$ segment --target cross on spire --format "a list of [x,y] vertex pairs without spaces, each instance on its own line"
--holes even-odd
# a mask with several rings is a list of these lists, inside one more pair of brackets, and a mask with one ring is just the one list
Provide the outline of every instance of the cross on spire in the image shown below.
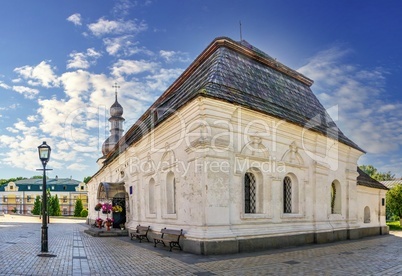
[[113,88],[115,88],[115,92],[116,102],[117,100],[117,89],[121,87],[117,84],[117,83],[116,81],[112,87]]

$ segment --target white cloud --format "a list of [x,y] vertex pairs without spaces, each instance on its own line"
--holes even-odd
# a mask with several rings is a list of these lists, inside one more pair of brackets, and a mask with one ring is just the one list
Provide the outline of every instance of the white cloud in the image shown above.
[[82,164],[78,163],[74,163],[70,165],[66,168],[70,170],[82,171],[88,168],[88,166],[81,163]]
[[73,14],[66,19],[66,20],[71,22],[75,25],[82,25],[81,20],[81,15],[78,13],[74,13],[76,14]]
[[118,0],[120,1],[115,1],[117,2],[114,7],[112,13],[117,17],[122,17],[128,15],[130,9],[137,5],[137,1],[123,0]]
[[385,87],[386,76],[388,72],[382,68],[362,69],[357,65],[345,63],[343,60],[350,54],[354,52],[350,50],[336,47],[321,52],[309,60],[308,64],[297,70],[315,81],[312,88],[324,106],[329,107],[337,104],[339,108],[339,120],[337,123],[345,134],[370,154],[374,154],[381,155],[395,153],[402,145],[402,119],[402,103],[398,102],[388,102],[384,96],[386,92]]
[[61,83],[64,88],[64,93],[65,91],[66,95],[72,98],[84,97],[84,98],[88,95],[89,87],[89,82],[90,76],[91,76],[89,72],[82,70],[75,70],[77,71],[67,72],[62,74],[59,79]]
[[127,35],[123,36],[115,37],[111,38],[109,37],[103,39],[103,42],[106,48],[106,50],[109,55],[116,56],[130,56],[139,53],[143,53],[149,56],[153,56],[155,54],[149,50],[143,47],[139,47],[138,45],[139,43],[134,41],[134,36],[132,35]]
[[67,69],[87,69],[91,66],[89,65],[95,64],[96,60],[100,57],[101,57],[101,53],[97,52],[94,48],[89,48],[85,53],[79,52],[74,52],[69,55],[71,59],[70,58],[67,62]]
[[1,80],[0,83],[0,87],[4,89],[11,89],[11,87],[3,82]]
[[27,120],[30,122],[34,122],[38,120],[38,116],[36,115],[31,115],[27,117]]
[[94,48],[88,48],[87,51],[87,53],[86,53],[88,57],[97,58],[101,57],[101,53],[97,52]]
[[85,69],[89,68],[89,63],[86,59],[86,57],[84,53],[78,53],[74,52],[76,53],[72,53],[69,55],[71,59],[70,58],[67,62],[67,69],[69,69],[74,68],[72,69],[80,68]]
[[160,91],[164,91],[183,71],[183,69],[160,69],[158,73],[147,77],[147,84],[151,89]]
[[112,67],[112,75],[116,77],[120,77],[124,75],[128,75],[137,74],[148,71],[152,72],[160,66],[157,63],[143,60],[127,60],[119,59]]
[[58,87],[58,82],[57,77],[53,71],[53,68],[45,61],[43,61],[37,65],[33,67],[28,65],[21,67],[13,69],[19,76],[28,81],[28,84],[35,86],[42,86],[47,88],[54,87]]
[[16,129],[11,127],[7,127],[6,130],[12,133],[17,133],[20,132]]
[[111,34],[115,34],[113,35],[119,34],[130,33],[134,34],[139,33],[147,29],[147,24],[143,22],[139,22],[132,20],[127,21],[119,20],[118,21],[103,19],[105,18],[100,18],[96,23],[92,23],[88,25],[88,27],[92,34],[99,37],[104,35]]
[[185,53],[178,51],[172,51],[160,50],[159,55],[167,62],[173,62],[177,61],[182,62],[189,62],[190,60],[187,53]]
[[21,94],[26,98],[29,99],[33,99],[35,98],[38,93],[39,95],[39,90],[37,89],[27,87],[23,86],[14,86],[13,85],[12,90]]

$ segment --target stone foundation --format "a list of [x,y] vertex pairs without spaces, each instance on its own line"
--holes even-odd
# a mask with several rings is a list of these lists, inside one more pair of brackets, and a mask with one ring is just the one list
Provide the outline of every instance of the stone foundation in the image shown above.
[[231,254],[235,253],[250,252],[272,249],[282,248],[294,246],[298,246],[308,244],[320,244],[346,240],[359,239],[365,237],[379,235],[384,235],[389,233],[388,226],[376,227],[355,229],[316,233],[310,233],[294,235],[247,239],[224,240],[220,241],[199,241],[183,238],[180,242],[184,251],[196,254],[205,255]]

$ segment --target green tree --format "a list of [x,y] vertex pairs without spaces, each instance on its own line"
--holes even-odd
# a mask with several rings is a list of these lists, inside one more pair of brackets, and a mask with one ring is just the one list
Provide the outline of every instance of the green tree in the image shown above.
[[402,218],[402,185],[397,185],[390,189],[387,193],[386,197],[387,203],[387,207],[390,212],[395,215],[397,215],[401,220]]
[[38,194],[38,197],[37,195],[34,202],[34,206],[32,212],[33,215],[40,215],[41,213],[41,198]]
[[362,170],[367,174],[374,179],[378,181],[382,181],[393,180],[395,177],[396,176],[389,171],[385,173],[381,172],[378,171],[374,166],[370,165],[361,165],[360,168]]
[[61,213],[59,200],[57,194],[53,197],[52,196],[53,201],[52,199],[52,209],[53,213],[50,215],[55,216],[61,216]]
[[28,179],[25,177],[15,177],[17,178],[1,179],[0,180],[0,186],[6,184],[10,182],[14,182],[19,180]]
[[48,189],[47,196],[47,204],[48,214],[49,216],[53,216],[54,214],[54,199],[51,195],[49,190]]
[[74,217],[81,217],[81,213],[83,209],[83,206],[82,201],[79,197],[76,201],[75,206],[74,213]]
[[87,176],[86,178],[85,176],[83,182],[87,184],[90,180],[92,177],[91,176]]

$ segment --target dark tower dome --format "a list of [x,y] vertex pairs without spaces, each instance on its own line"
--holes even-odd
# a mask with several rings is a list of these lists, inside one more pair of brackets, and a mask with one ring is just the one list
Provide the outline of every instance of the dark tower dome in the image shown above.
[[110,126],[110,135],[104,142],[102,146],[102,152],[103,156],[105,156],[111,152],[122,136],[123,132],[123,122],[126,120],[122,117],[123,111],[123,107],[118,103],[117,96],[117,88],[119,88],[116,83],[113,87],[116,88],[115,97],[115,101],[113,105],[112,105],[110,109],[110,113],[111,117],[109,118]]
[[102,153],[104,156],[108,154],[113,148],[114,144],[111,144],[110,141],[110,137],[108,137],[104,142],[102,146]]
[[115,101],[113,105],[111,106],[110,111],[110,115],[113,117],[119,117],[123,115],[123,108],[119,103],[117,99],[117,91],[115,94]]

